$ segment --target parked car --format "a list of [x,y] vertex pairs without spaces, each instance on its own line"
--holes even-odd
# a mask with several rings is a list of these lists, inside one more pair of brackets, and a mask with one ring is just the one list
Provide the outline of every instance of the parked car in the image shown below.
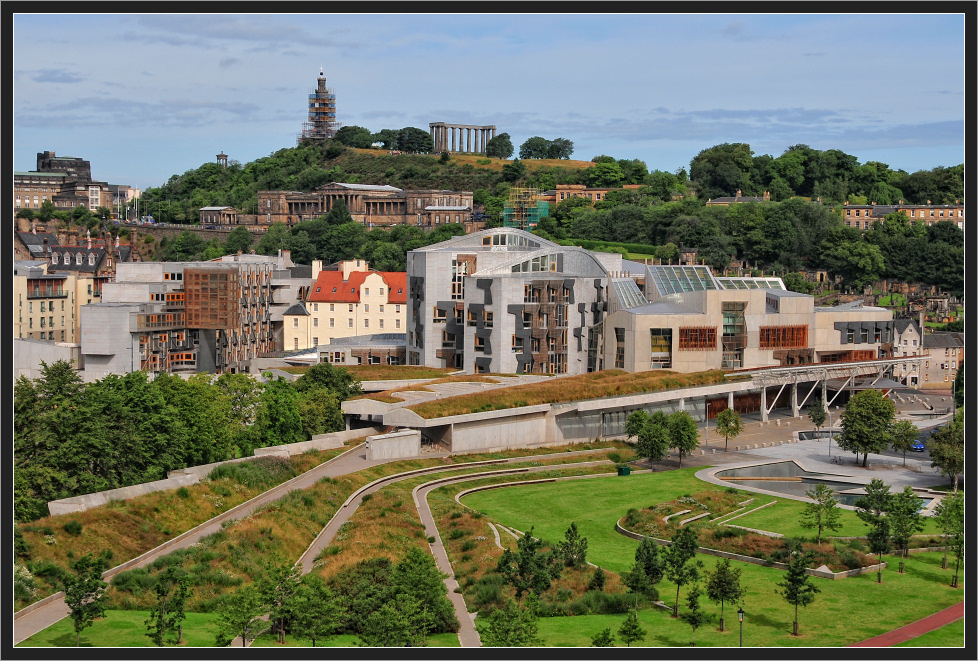
[[911,450],[917,452],[924,452],[926,448],[924,444],[918,439],[915,439],[911,446]]

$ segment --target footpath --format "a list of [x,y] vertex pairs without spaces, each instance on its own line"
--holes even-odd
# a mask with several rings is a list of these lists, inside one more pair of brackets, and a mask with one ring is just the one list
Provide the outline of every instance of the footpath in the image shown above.
[[866,640],[848,645],[847,647],[889,647],[902,643],[939,628],[964,617],[964,602],[957,604],[905,626]]

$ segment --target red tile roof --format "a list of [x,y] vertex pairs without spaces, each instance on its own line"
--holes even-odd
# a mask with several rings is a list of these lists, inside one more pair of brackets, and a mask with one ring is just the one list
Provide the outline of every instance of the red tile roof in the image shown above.
[[388,303],[407,303],[406,272],[382,272],[372,271],[362,272],[356,271],[350,273],[347,281],[343,281],[343,275],[341,271],[321,271],[313,286],[308,301],[313,302],[327,302],[360,303],[360,289],[366,277],[372,274],[380,275],[388,286]]

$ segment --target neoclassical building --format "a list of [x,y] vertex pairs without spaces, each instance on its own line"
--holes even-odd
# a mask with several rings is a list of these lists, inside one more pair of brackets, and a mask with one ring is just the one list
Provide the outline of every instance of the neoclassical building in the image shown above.
[[321,186],[310,192],[266,190],[258,192],[257,222],[266,226],[278,222],[291,225],[325,215],[342,199],[354,220],[369,228],[399,225],[414,225],[429,228],[448,223],[467,223],[471,221],[473,202],[472,192],[437,190],[405,190],[391,186],[343,183],[335,182]]

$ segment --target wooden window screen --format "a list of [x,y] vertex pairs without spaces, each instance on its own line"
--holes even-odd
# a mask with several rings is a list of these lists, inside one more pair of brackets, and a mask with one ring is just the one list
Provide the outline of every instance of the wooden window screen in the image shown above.
[[712,327],[687,327],[679,329],[679,350],[701,350],[716,349],[716,328]]
[[762,349],[789,349],[806,348],[808,345],[808,325],[799,325],[795,326],[761,327],[759,330],[759,347]]

